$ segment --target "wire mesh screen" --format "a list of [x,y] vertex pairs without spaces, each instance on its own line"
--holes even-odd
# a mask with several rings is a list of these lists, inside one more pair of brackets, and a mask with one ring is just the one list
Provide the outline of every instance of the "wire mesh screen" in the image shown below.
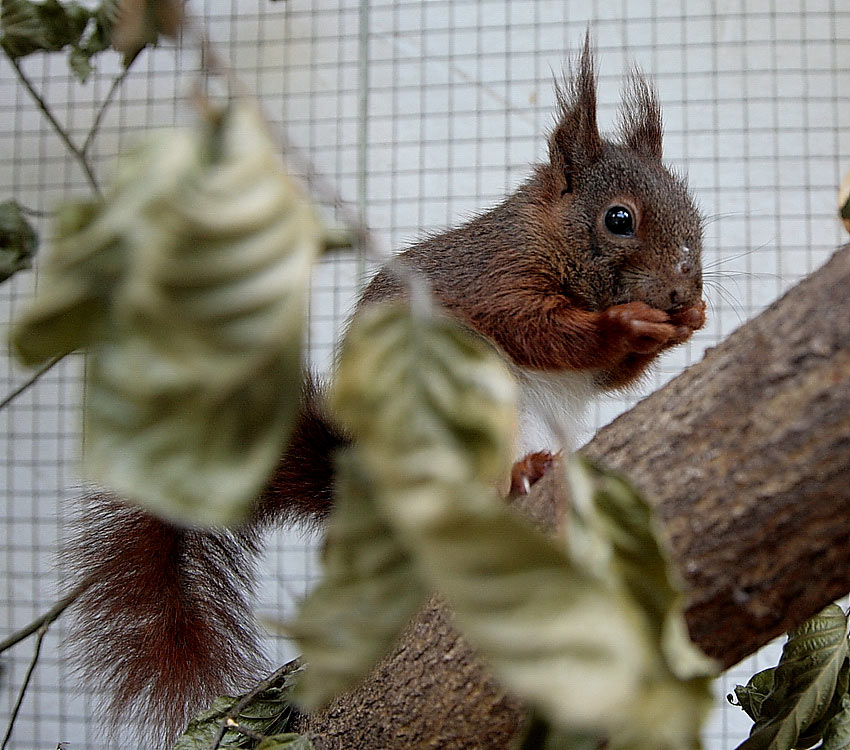
[[[609,130],[615,120],[622,79],[634,60],[654,77],[664,107],[666,160],[686,175],[708,219],[705,254],[709,323],[690,343],[667,354],[642,388],[605,399],[595,407],[587,434],[678,372],[827,258],[842,239],[835,213],[837,184],[850,162],[850,137],[840,125],[850,119],[850,100],[842,95],[850,51],[850,11],[834,0],[644,1],[567,3],[553,0],[314,0],[209,0],[190,6],[223,55],[258,93],[270,121],[365,220],[383,249],[395,249],[500,201],[545,153],[545,132],[552,122],[554,81],[590,23],[598,50],[601,125]],[[83,492],[78,471],[81,357],[70,357],[0,412],[3,520],[0,530],[0,626],[10,634],[49,608],[60,595],[54,559],[71,513],[69,500]],[[49,211],[61,197],[92,192],[83,170],[4,58],[0,62],[0,200],[12,197],[35,212]],[[185,97],[199,63],[194,55],[165,45],[143,53],[116,91],[85,154],[98,180],[107,182],[117,150],[142,131],[189,119]],[[105,748],[91,715],[95,685],[79,691],[64,659],[75,644],[64,642],[62,618],[47,633],[9,748]],[[103,55],[89,83],[75,82],[62,54],[22,60],[23,71],[80,148],[120,70],[116,56]],[[362,279],[363,263],[354,255],[336,254],[323,260],[315,273],[309,332],[313,366],[325,372]],[[270,624],[285,619],[318,574],[310,539],[295,532],[273,538],[264,564],[259,613]],[[738,709],[722,705],[722,696],[758,668],[756,656],[718,681],[718,707],[706,733],[707,748],[733,748],[749,727]],[[0,706],[10,713],[32,656],[31,639],[2,655]],[[31,293],[38,274],[28,272],[0,286],[3,319],[8,326]],[[9,392],[28,376],[6,357],[2,366],[3,386]],[[271,635],[268,649],[278,662],[292,655],[292,645]]]

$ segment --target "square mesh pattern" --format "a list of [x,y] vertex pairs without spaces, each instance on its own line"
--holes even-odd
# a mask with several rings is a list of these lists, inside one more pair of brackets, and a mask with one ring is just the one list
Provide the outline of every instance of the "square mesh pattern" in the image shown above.
[[[835,0],[748,0],[742,3],[701,0],[567,3],[557,0],[285,0],[206,0],[189,6],[220,51],[259,96],[269,119],[368,224],[386,253],[492,206],[522,181],[531,163],[544,158],[554,99],[552,83],[590,25],[597,42],[600,79],[600,124],[609,131],[616,121],[621,81],[634,61],[653,76],[660,93],[665,119],[665,159],[686,175],[708,220],[704,250],[710,323],[686,345],[668,354],[640,389],[603,400],[593,410],[587,434],[672,377],[825,260],[844,239],[835,215],[837,185],[850,163],[850,100],[842,94],[850,51],[850,11]],[[82,358],[71,355],[0,413],[0,515],[0,638],[25,625],[58,599],[60,573],[53,564],[72,515],[71,500],[85,490],[78,472]],[[0,77],[0,200],[13,197],[36,213],[50,211],[61,198],[91,192],[83,173],[5,60],[1,58]],[[165,44],[142,54],[114,95],[87,156],[99,181],[107,184],[118,149],[146,130],[191,120],[185,97],[199,67],[196,53]],[[61,618],[47,634],[9,749],[106,748],[92,715],[96,685],[78,691],[65,659],[75,644],[62,642],[65,624]],[[116,54],[102,55],[88,84],[74,81],[61,54],[26,58],[20,65],[75,143],[82,144],[119,70]],[[325,257],[315,272],[309,330],[313,368],[326,373],[368,264],[352,253]],[[271,625],[286,618],[319,574],[311,537],[297,531],[274,534],[264,561],[258,612]],[[717,750],[735,747],[749,730],[743,713],[722,701],[726,692],[777,657],[775,646],[725,674],[717,683],[718,707],[706,731],[706,747]],[[30,639],[0,657],[0,713],[9,715],[31,658]],[[21,274],[0,286],[0,309],[6,330],[39,281],[35,272]],[[0,386],[8,393],[28,376],[5,355],[0,363]],[[269,653],[279,663],[294,653],[286,638],[269,636]],[[44,237],[49,235],[49,221],[37,219]]]

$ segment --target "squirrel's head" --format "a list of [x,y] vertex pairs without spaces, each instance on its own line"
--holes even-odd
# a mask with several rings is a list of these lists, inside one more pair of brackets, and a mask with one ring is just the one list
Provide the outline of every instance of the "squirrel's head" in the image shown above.
[[600,309],[631,301],[642,301],[661,310],[676,310],[698,303],[702,293],[701,255],[702,247],[702,219],[682,178],[673,174],[662,164],[662,115],[654,89],[636,69],[628,79],[622,103],[619,138],[614,141],[601,138],[597,124],[596,81],[592,52],[588,36],[576,69],[564,87],[558,87],[559,118],[549,140],[549,162],[539,173],[546,185],[548,221],[562,248],[559,257],[561,281],[564,293],[585,308]]

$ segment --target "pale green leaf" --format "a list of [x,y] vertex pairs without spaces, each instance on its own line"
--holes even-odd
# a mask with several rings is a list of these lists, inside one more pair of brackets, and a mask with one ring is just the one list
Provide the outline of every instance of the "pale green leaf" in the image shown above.
[[392,645],[416,609],[424,603],[428,593],[423,587],[410,558],[376,508],[373,483],[365,476],[355,448],[337,458],[336,501],[328,524],[324,564],[325,574],[320,584],[300,606],[297,618],[288,629],[297,639],[307,668],[299,680],[296,691],[299,703],[311,710],[316,710],[336,695],[352,687]]
[[133,260],[120,293],[113,298],[114,335],[92,351],[87,409],[85,466],[92,477],[114,490],[178,521],[226,524],[239,520],[253,502],[279,459],[300,401],[303,317],[312,264],[319,250],[320,231],[311,208],[282,169],[261,119],[251,104],[235,107],[205,140],[204,148],[182,178],[177,191],[156,193],[146,207],[146,223],[132,227]]
[[415,314],[403,303],[366,309],[352,325],[341,359],[332,399],[345,424],[360,442],[361,455],[378,488],[377,502],[416,560],[428,583],[448,599],[458,625],[512,692],[534,703],[552,722],[584,728],[607,725],[625,705],[639,677],[644,657],[629,613],[611,590],[576,568],[560,547],[507,508],[490,483],[508,469],[514,420],[514,384],[497,354],[444,316]]
[[32,258],[38,246],[38,238],[35,231],[24,215],[19,205],[14,201],[6,201],[0,204],[0,282],[4,281],[20,270],[31,268]]
[[701,746],[701,729],[713,705],[713,696],[710,689],[711,681],[707,678],[680,679],[665,669],[659,669],[657,673],[646,677],[634,692],[632,702],[610,739],[609,750],[698,750]]
[[656,641],[655,648],[661,653],[668,669],[683,680],[717,674],[717,665],[700,651],[690,640],[684,620],[684,594],[675,569],[661,540],[661,529],[644,497],[623,478],[596,466],[585,458],[576,455],[567,463],[568,478],[572,492],[571,520],[565,525],[569,549],[577,561],[602,579],[617,582],[638,606],[647,623],[646,633]]
[[332,406],[349,429],[362,440],[389,447],[395,453],[414,454],[420,447],[427,453],[429,446],[444,452],[445,463],[422,468],[442,475],[446,482],[474,477],[496,481],[506,475],[512,458],[516,418],[516,385],[499,356],[485,342],[468,334],[457,323],[440,314],[416,316],[405,302],[372,306],[359,313],[348,334],[332,392]]
[[241,102],[205,129],[157,131],[121,159],[115,183],[103,204],[74,207],[45,261],[38,295],[13,332],[15,352],[28,365],[80,348],[89,349],[84,466],[90,477],[119,494],[183,523],[225,524],[241,519],[279,460],[299,402],[303,316],[312,263],[320,248],[321,232],[308,202],[283,170],[261,116],[250,102]]
[[739,750],[786,750],[794,747],[810,726],[820,720],[832,703],[837,683],[848,653],[847,631],[849,622],[839,606],[832,604],[819,614],[790,633],[774,675],[774,688],[761,704],[761,718],[754,726],[748,739],[739,746]]
[[699,748],[701,726],[712,703],[709,675],[716,673],[716,665],[690,642],[683,616],[684,599],[681,587],[660,536],[660,531],[648,503],[628,482],[580,457],[574,457],[567,466],[572,501],[569,518],[565,525],[568,549],[576,562],[605,585],[612,587],[633,603],[641,625],[638,629],[649,657],[644,673],[620,724],[611,736],[612,747],[633,750],[648,748],[676,750]]

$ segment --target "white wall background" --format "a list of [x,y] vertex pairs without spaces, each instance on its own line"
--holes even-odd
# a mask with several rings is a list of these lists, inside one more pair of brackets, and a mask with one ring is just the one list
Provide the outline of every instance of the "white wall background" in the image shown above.
[[[191,4],[223,52],[262,99],[268,115],[365,216],[383,248],[397,248],[428,231],[457,222],[494,203],[521,181],[530,163],[543,156],[552,109],[552,80],[590,23],[599,51],[601,122],[613,124],[622,74],[634,60],[654,76],[664,104],[667,160],[685,174],[709,218],[705,252],[710,310],[707,328],[662,361],[650,387],[660,385],[826,259],[843,238],[835,217],[836,192],[842,171],[850,168],[850,102],[846,95],[850,57],[850,10],[835,0],[722,0],[583,2],[544,0],[285,0],[208,0]],[[72,357],[0,414],[0,636],[16,630],[49,607],[59,594],[53,556],[69,514],[68,501],[82,491],[77,469],[80,361]],[[3,59],[0,63],[0,198],[13,197],[33,209],[47,210],[64,196],[89,192],[79,170]],[[191,114],[183,99],[196,64],[195,55],[166,46],[140,56],[106,116],[92,154],[98,176],[107,181],[117,149],[141,131],[186,120]],[[63,657],[74,644],[63,644],[61,619],[50,633],[9,748],[46,750],[66,741],[70,750],[102,748],[91,718],[90,695],[77,691]],[[23,67],[74,137],[82,141],[118,67],[115,56],[104,55],[92,80],[83,87],[70,77],[62,55],[24,60]],[[358,259],[336,256],[326,259],[316,273],[310,331],[313,363],[325,369],[358,284]],[[283,620],[317,574],[313,557],[297,533],[275,538],[264,568],[261,615]],[[0,659],[0,726],[12,706],[32,651],[29,640]],[[739,710],[720,704],[706,734],[707,748],[732,749],[749,728]],[[37,275],[26,273],[0,287],[1,319],[8,325],[31,292]],[[598,404],[593,425],[604,424],[642,394],[634,393]],[[719,698],[767,661],[762,654],[718,682]],[[11,390],[26,374],[4,357],[0,377],[2,391]],[[281,661],[292,652],[285,640],[271,639],[270,648]]]

